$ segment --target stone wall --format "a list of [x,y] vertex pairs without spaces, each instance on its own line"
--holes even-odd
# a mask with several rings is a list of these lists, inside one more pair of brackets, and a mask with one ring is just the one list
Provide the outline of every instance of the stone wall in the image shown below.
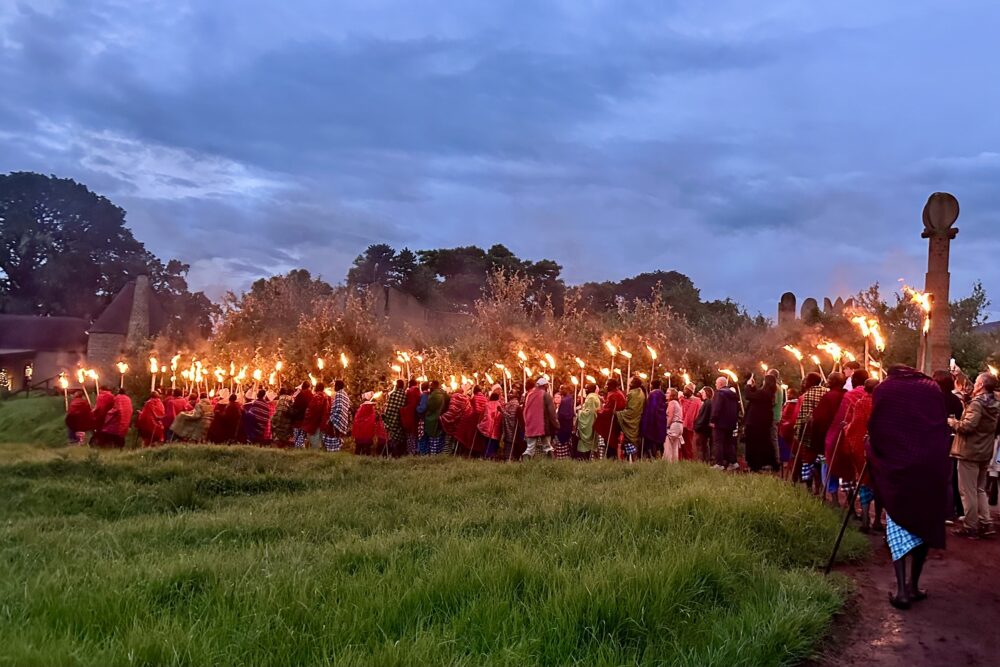
[[122,355],[126,344],[126,336],[121,334],[105,333],[90,333],[87,350],[87,364],[97,369],[99,374],[105,377],[117,372],[115,365]]

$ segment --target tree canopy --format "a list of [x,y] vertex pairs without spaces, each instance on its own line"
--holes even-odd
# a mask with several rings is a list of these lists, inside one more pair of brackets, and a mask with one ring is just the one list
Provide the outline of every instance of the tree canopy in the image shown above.
[[27,172],[14,172],[0,176],[0,312],[94,317],[125,284],[139,275],[147,275],[169,318],[168,333],[176,336],[209,335],[215,308],[203,293],[190,293],[186,280],[188,265],[172,260],[164,264],[137,241],[125,223],[125,210],[73,180]]

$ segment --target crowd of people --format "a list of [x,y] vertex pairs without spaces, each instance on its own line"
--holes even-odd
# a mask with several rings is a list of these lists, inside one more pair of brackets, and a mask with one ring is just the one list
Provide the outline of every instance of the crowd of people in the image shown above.
[[[995,466],[1000,406],[996,376],[984,372],[972,383],[960,372],[939,371],[932,378],[905,366],[892,367],[884,381],[872,377],[855,361],[826,376],[809,372],[799,388],[784,385],[777,370],[771,368],[759,382],[751,373],[736,387],[723,375],[709,388],[689,384],[679,389],[632,376],[625,389],[612,377],[601,390],[596,384],[551,386],[551,378],[542,376],[510,388],[467,383],[449,392],[439,381],[398,380],[387,394],[365,391],[356,410],[343,380],[271,391],[186,395],[179,391],[153,392],[139,412],[134,424],[144,447],[166,442],[244,443],[283,448],[314,448],[336,453],[351,437],[355,454],[393,457],[448,454],[490,460],[527,460],[532,458],[703,461],[718,470],[772,472],[838,505],[849,502],[864,531],[884,531],[897,568],[898,589],[890,601],[902,609],[926,595],[917,587],[928,548],[943,547],[947,522],[962,538],[979,539],[995,535],[986,489],[991,466]],[[66,420],[70,441],[101,446],[122,447],[132,422],[133,405],[126,392],[102,390],[94,404],[79,390],[68,405]]]

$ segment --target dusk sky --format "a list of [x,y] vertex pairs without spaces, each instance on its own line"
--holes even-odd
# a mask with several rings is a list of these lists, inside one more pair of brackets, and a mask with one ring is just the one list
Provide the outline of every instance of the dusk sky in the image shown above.
[[659,269],[687,273],[708,299],[728,296],[772,318],[781,292],[791,289],[802,297],[851,294],[877,280],[895,290],[898,277],[922,286],[927,257],[919,213],[931,191],[950,191],[961,201],[960,234],[952,246],[952,293],[961,297],[980,277],[1000,312],[1000,119],[996,1],[930,2],[673,1],[431,2],[420,0],[200,0],[0,0],[0,171],[29,170],[75,178],[122,206],[135,235],[162,259],[176,257],[191,264],[190,284],[217,298],[225,288],[243,289],[254,278],[303,266],[333,282],[341,281],[353,258],[373,242],[415,249],[503,243],[525,259],[556,259],[569,283],[617,278]]

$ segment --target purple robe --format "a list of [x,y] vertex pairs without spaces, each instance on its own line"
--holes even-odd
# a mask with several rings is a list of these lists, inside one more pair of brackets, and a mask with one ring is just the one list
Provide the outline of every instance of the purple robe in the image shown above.
[[946,509],[951,469],[949,458],[950,436],[943,393],[933,380],[912,368],[900,366],[891,368],[887,378],[873,392],[873,405],[868,427],[869,441],[867,448],[870,475],[876,495],[893,521],[920,538],[932,548],[944,548]]
[[667,404],[665,394],[661,389],[654,389],[648,395],[641,419],[640,430],[645,441],[654,447],[661,447],[666,439],[667,430],[666,417],[666,410]]

